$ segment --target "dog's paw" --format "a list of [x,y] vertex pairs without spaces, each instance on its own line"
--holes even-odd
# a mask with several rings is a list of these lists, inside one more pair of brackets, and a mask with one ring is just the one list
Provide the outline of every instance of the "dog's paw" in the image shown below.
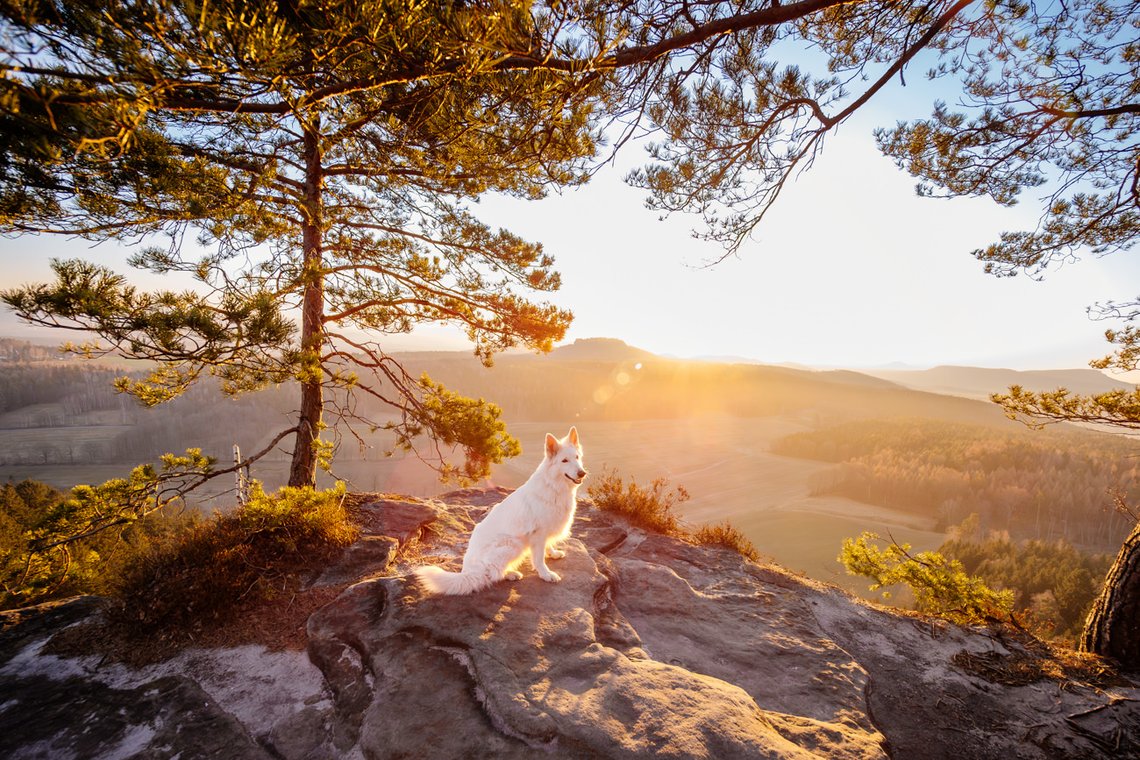
[[516,581],[520,580],[524,576],[518,571],[514,570],[510,570],[505,573],[503,577],[508,581]]
[[566,556],[566,552],[564,550],[553,548],[549,548],[546,554],[547,558],[556,560],[564,558]]
[[549,571],[547,575],[541,575],[542,579],[547,582],[554,583],[560,582],[562,577],[553,571]]

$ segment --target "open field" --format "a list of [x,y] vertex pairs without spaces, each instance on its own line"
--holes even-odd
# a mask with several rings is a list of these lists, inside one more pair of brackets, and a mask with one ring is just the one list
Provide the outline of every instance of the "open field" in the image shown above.
[[[847,577],[835,560],[842,540],[869,529],[913,544],[916,550],[937,548],[944,535],[933,531],[930,519],[839,497],[810,497],[811,479],[834,465],[769,454],[771,441],[808,428],[795,418],[750,418],[713,417],[704,419],[658,420],[579,423],[587,468],[597,476],[607,467],[644,484],[661,475],[673,485],[683,485],[693,498],[682,506],[682,517],[694,525],[730,519],[753,541],[762,554],[788,568],[865,593],[865,582]],[[378,458],[367,461],[345,457],[336,462],[335,474],[348,480],[353,490],[432,496],[451,488],[414,457]],[[125,465],[33,465],[0,467],[0,479],[35,478],[64,489],[79,482],[97,482],[126,474],[130,466]],[[566,423],[517,423],[509,429],[522,442],[524,454],[496,469],[492,483],[514,488],[526,479],[537,463],[545,433],[566,434]],[[226,476],[200,490],[195,503],[208,511],[229,506],[233,481]],[[258,463],[252,474],[270,488],[281,486],[287,476],[288,461],[277,460]],[[322,474],[322,485],[332,480]],[[36,431],[4,431],[31,434]]]
[[886,539],[889,534],[901,543],[910,543],[914,552],[937,549],[945,540],[945,534],[915,526],[914,516],[846,499],[830,497],[804,500],[779,509],[758,511],[732,518],[733,522],[748,536],[762,555],[773,558],[782,566],[820,580],[829,581],[868,598],[876,598],[868,590],[869,580],[848,575],[837,561],[843,539],[857,536],[864,531],[872,531]]
[[0,461],[23,465],[46,465],[50,467],[64,467],[71,464],[79,465],[98,460],[120,435],[130,430],[130,426],[102,424],[98,425],[75,425],[67,427],[23,427],[0,429]]
[[[843,539],[868,530],[912,544],[915,551],[935,549],[945,540],[945,534],[934,530],[931,518],[838,497],[811,497],[811,480],[834,465],[770,454],[770,444],[783,436],[809,429],[795,418],[719,418],[601,423],[590,422],[579,425],[588,469],[598,474],[605,465],[644,484],[658,476],[667,476],[673,485],[683,485],[693,497],[680,508],[684,519],[694,525],[729,519],[754,543],[761,554],[788,568],[868,596],[866,579],[850,577],[836,561]],[[560,435],[565,432],[537,422],[511,426],[512,432],[522,440],[525,452],[534,452],[548,429]],[[533,468],[535,453],[526,453],[495,474],[507,485],[517,485]]]

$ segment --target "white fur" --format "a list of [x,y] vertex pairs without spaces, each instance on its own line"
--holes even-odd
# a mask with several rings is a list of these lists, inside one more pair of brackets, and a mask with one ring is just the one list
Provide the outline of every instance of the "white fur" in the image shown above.
[[576,430],[573,426],[565,438],[559,439],[547,433],[543,461],[525,483],[494,507],[474,529],[464,556],[461,573],[450,572],[435,566],[416,568],[415,575],[429,592],[455,595],[472,593],[488,587],[500,579],[517,580],[523,576],[516,568],[529,554],[532,564],[540,577],[547,582],[559,582],[561,577],[546,566],[545,558],[560,559],[566,554],[552,545],[569,537],[575,511],[577,490],[586,473],[581,464],[582,451]]

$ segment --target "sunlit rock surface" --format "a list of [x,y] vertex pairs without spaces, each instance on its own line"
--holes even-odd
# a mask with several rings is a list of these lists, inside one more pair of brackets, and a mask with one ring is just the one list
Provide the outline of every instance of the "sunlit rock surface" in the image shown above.
[[733,554],[635,530],[584,505],[565,558],[554,564],[564,581],[548,585],[532,574],[467,597],[428,597],[408,578],[408,556],[458,564],[470,528],[505,491],[464,490],[435,501],[383,500],[364,506],[362,540],[311,582],[316,586],[346,586],[336,599],[308,619],[308,652],[269,652],[258,646],[186,651],[169,661],[138,670],[92,657],[60,658],[41,651],[52,634],[98,611],[88,599],[7,615],[0,639],[0,755],[21,758],[506,758],[557,757],[790,758],[1140,758],[1140,688],[1014,676],[1030,653],[1010,638],[873,608],[839,590]]

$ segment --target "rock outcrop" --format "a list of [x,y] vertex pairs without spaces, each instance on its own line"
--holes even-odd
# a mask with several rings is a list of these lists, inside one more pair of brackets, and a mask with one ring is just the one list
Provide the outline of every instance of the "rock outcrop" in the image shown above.
[[548,585],[532,574],[467,597],[428,597],[406,573],[420,559],[458,564],[468,530],[504,492],[466,489],[437,501],[377,500],[362,507],[363,538],[311,583],[344,590],[308,619],[308,652],[269,652],[257,646],[186,650],[171,660],[145,668],[45,653],[45,643],[61,628],[99,613],[89,599],[8,616],[0,639],[0,754],[13,757],[435,758],[626,757],[725,758],[1140,758],[1140,688],[1124,679],[1092,684],[1062,675],[1029,641],[875,608],[840,591],[769,566],[747,562],[729,550],[698,546],[633,528],[584,505],[558,570],[564,581]]

